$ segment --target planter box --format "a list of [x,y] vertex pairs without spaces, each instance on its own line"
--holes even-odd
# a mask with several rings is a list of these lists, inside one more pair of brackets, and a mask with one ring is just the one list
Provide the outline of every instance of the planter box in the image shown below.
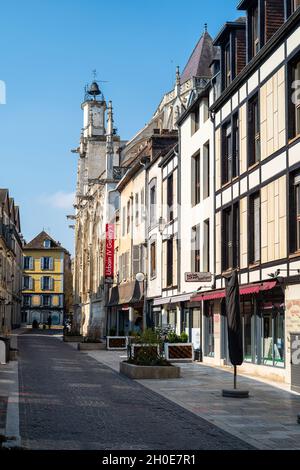
[[157,380],[170,379],[180,378],[180,368],[175,366],[141,366],[125,363],[127,362],[120,362],[120,373],[123,374],[132,379],[140,380],[147,379],[153,379]]
[[79,343],[77,347],[79,349],[77,350],[85,351],[102,350],[106,350],[106,344],[104,343],[89,343],[81,342],[83,343]]
[[127,350],[128,340],[128,338],[126,337],[119,337],[113,336],[115,337],[109,336],[107,338],[107,350]]
[[140,344],[136,343],[131,345],[131,356],[134,360],[139,349],[143,348],[144,349],[149,349],[150,351],[153,350],[158,356],[159,354],[159,345],[151,344]]
[[83,336],[67,336],[67,335],[63,337],[64,342],[77,343],[81,343],[83,340]]
[[193,344],[191,343],[165,343],[165,356],[167,361],[174,362],[178,362],[185,361],[183,362],[191,361],[191,363],[194,359],[194,353]]

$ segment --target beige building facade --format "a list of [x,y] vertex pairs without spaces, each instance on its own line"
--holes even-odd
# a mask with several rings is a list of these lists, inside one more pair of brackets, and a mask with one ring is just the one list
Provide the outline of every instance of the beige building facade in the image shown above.
[[21,292],[22,288],[22,240],[19,207],[15,205],[14,199],[10,197],[8,189],[0,189],[0,283],[0,333],[7,334],[13,329],[21,326],[21,304],[22,296]]

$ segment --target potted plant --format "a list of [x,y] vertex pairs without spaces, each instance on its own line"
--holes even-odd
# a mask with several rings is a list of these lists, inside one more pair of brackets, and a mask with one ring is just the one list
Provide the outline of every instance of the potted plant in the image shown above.
[[101,341],[101,332],[100,328],[95,327],[90,330],[89,334],[85,337],[84,337],[82,342],[78,344],[78,350],[88,351],[93,350],[102,350],[106,349],[106,345],[105,343]]
[[164,347],[166,360],[173,362],[192,361],[194,360],[194,355],[193,344],[188,342],[188,335],[183,331],[180,336],[173,331],[168,333]]
[[163,379],[176,378],[180,377],[180,368],[174,366],[163,357],[163,343],[159,335],[153,330],[149,329],[144,332],[131,343],[131,347],[128,348],[128,360],[120,363],[120,373],[121,373],[133,379]]

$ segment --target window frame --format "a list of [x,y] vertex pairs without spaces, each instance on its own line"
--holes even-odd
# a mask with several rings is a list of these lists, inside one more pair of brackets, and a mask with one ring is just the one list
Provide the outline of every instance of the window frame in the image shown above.
[[259,163],[261,160],[261,137],[260,114],[260,103],[259,94],[257,93],[249,99],[248,104],[248,168],[254,165]]
[[200,148],[191,158],[191,173],[192,179],[191,177],[192,182],[191,193],[191,199],[192,207],[194,207],[201,203],[201,155]]

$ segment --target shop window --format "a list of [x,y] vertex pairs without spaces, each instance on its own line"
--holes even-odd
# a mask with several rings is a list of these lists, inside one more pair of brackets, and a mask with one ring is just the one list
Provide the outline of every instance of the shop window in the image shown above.
[[262,328],[262,364],[267,365],[280,367],[284,367],[284,313],[282,308],[278,308],[272,305],[263,308],[261,316]]
[[167,313],[167,322],[170,327],[175,331],[176,331],[177,313],[178,312],[174,309],[175,310],[169,310]]
[[215,349],[214,328],[214,321],[213,304],[207,303],[205,307],[204,324],[204,333],[205,343],[204,352],[205,356],[210,357],[214,357],[215,353]]

